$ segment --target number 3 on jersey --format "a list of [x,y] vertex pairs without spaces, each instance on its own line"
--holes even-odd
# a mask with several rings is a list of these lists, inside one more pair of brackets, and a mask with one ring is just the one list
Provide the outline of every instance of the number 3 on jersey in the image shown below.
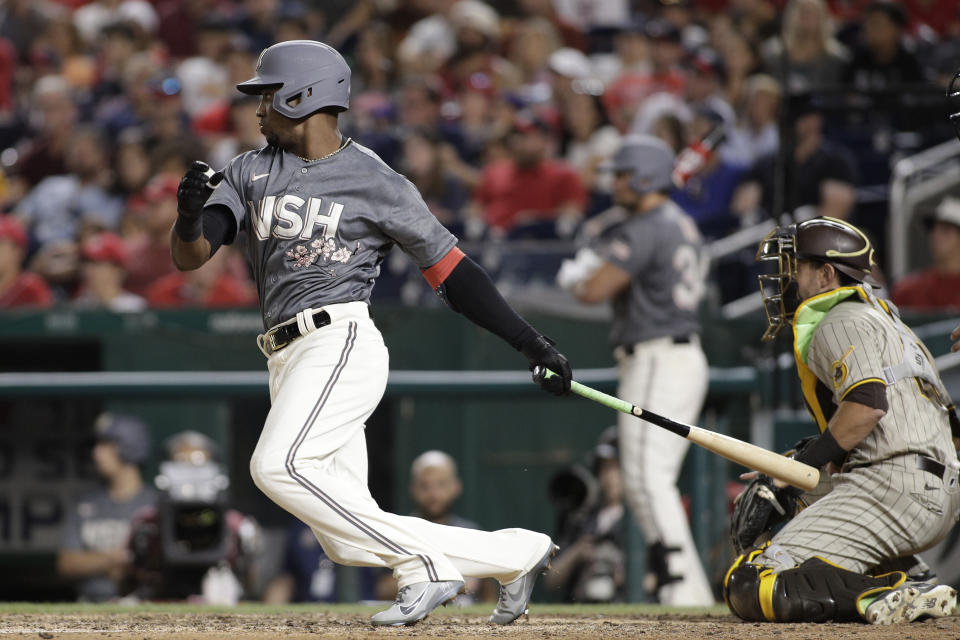
[[271,235],[281,239],[291,239],[298,237],[303,240],[312,239],[316,226],[323,227],[323,239],[335,238],[343,208],[342,204],[331,201],[325,213],[321,209],[324,201],[320,198],[310,198],[306,201],[298,196],[286,194],[281,196],[267,196],[261,200],[258,207],[250,200],[248,205],[253,226],[259,240],[266,241]]
[[673,288],[672,295],[674,303],[680,310],[695,310],[703,295],[705,288],[705,279],[709,261],[701,257],[700,252],[694,245],[682,244],[676,248],[673,258],[672,263],[678,275],[678,279]]

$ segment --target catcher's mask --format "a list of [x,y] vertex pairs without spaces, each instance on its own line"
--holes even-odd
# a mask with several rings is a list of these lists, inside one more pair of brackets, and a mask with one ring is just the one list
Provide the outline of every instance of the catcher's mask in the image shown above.
[[776,272],[758,275],[768,326],[761,340],[772,340],[783,326],[792,322],[794,314],[800,302],[797,280],[798,261],[807,260],[830,264],[857,282],[879,287],[871,272],[875,266],[874,250],[868,238],[856,227],[838,219],[826,217],[818,217],[799,223],[774,229],[760,243],[756,256],[758,262],[777,262]]

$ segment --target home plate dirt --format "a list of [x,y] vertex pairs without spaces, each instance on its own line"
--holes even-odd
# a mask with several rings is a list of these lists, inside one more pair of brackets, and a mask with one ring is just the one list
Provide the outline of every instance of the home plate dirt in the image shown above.
[[960,616],[891,627],[875,627],[862,624],[773,624],[743,623],[726,614],[691,614],[629,615],[619,610],[613,615],[586,613],[530,615],[507,627],[489,625],[483,615],[467,615],[456,612],[436,613],[414,627],[374,628],[369,623],[369,613],[310,612],[301,608],[289,613],[252,613],[139,611],[133,608],[125,612],[14,613],[6,610],[0,619],[0,638],[56,638],[60,640],[102,638],[153,640],[176,638],[204,640],[275,639],[293,640],[331,638],[356,640],[413,637],[472,639],[477,638],[528,639],[599,638],[647,638],[659,640],[819,640],[897,638],[916,640],[960,640]]

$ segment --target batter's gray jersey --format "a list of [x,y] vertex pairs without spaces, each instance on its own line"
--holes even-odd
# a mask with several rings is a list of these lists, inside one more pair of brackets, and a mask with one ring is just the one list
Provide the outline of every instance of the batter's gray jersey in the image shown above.
[[[905,358],[901,338],[891,319],[882,312],[859,300],[842,302],[831,309],[815,329],[808,353],[808,365],[824,386],[832,392],[834,404],[838,404],[852,389],[866,382],[884,383],[884,369],[898,364]],[[846,464],[853,465],[872,463],[911,453],[919,453],[944,462],[955,457],[947,413],[921,390],[915,378],[905,378],[885,387],[889,408],[876,427],[850,453]]]
[[223,170],[224,180],[206,203],[228,206],[238,224],[226,243],[232,243],[240,229],[247,233],[247,255],[253,267],[265,329],[294,317],[299,311],[328,304],[369,300],[383,258],[395,243],[422,269],[436,264],[458,240],[435,219],[412,183],[388,167],[374,152],[350,140],[338,153],[309,163],[272,145],[234,157]]
[[632,216],[604,233],[594,248],[604,259],[628,272],[631,277],[631,285],[612,300],[614,316],[609,338],[614,346],[629,345],[661,337],[690,335],[698,332],[697,307],[704,291],[705,265],[702,255],[702,241],[695,223],[681,208],[670,200],[663,205],[644,214]]

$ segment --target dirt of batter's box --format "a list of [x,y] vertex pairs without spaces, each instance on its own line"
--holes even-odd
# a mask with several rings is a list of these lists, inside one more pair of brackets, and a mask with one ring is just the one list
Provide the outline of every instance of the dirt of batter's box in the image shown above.
[[745,623],[729,617],[667,615],[651,617],[631,616],[528,616],[507,627],[490,625],[482,616],[433,616],[412,627],[372,628],[367,616],[330,614],[262,615],[133,613],[124,614],[6,614],[0,620],[0,636],[65,640],[90,640],[94,638],[113,638],[119,640],[166,640],[172,638],[188,640],[316,640],[327,638],[358,640],[418,637],[432,638],[545,640],[613,638],[663,640],[851,640],[859,639],[960,640],[960,616],[888,627],[875,627],[863,624],[783,624]]

